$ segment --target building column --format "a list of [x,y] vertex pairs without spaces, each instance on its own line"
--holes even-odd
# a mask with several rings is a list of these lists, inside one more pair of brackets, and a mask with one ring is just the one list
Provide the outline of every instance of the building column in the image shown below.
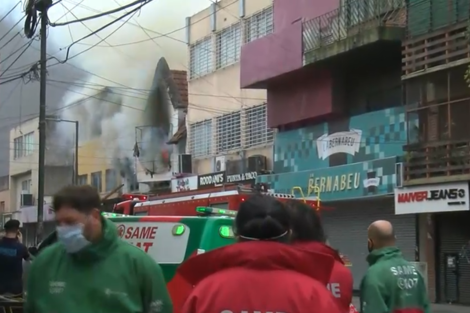
[[432,214],[419,214],[419,247],[420,245],[419,254],[420,262],[427,262],[427,278],[428,292],[431,303],[436,301],[436,281],[435,277],[436,275],[435,244],[435,238],[434,225],[433,221]]

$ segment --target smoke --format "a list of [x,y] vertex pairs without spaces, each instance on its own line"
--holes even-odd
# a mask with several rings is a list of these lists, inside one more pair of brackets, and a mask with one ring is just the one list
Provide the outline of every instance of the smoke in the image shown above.
[[[209,6],[212,2],[208,0],[155,0],[145,6],[126,23],[117,22],[108,28],[72,46],[69,52],[70,63],[88,73],[86,79],[65,84],[56,81],[71,81],[56,71],[48,77],[52,85],[68,89],[60,104],[60,118],[80,121],[80,141],[98,140],[102,141],[102,150],[86,156],[88,165],[93,162],[100,163],[104,160],[125,172],[130,172],[128,166],[132,157],[134,144],[136,140],[135,127],[140,126],[147,120],[145,114],[156,66],[160,58],[164,57],[172,70],[187,70],[188,58],[188,50],[185,41],[185,18]],[[123,12],[93,20],[49,29],[49,52],[62,61],[66,58],[66,47],[78,39],[90,34],[90,30],[96,30],[120,16]],[[50,11],[50,21],[58,23],[107,11],[134,1],[130,0],[108,1],[85,0],[75,7],[79,0],[69,0],[53,7]],[[58,123],[58,141],[68,148],[75,135],[74,126],[69,123]],[[142,134],[143,150],[151,151],[154,156],[159,153],[147,144],[154,141],[158,131],[152,130]],[[162,37],[150,41],[148,36],[155,37],[159,35],[150,31],[145,32],[142,27],[161,33],[171,33],[170,38]],[[122,46],[118,45],[139,41],[143,42]],[[145,163],[153,162],[147,156]],[[101,40],[109,35],[105,42]],[[66,12],[71,9],[71,13]]]

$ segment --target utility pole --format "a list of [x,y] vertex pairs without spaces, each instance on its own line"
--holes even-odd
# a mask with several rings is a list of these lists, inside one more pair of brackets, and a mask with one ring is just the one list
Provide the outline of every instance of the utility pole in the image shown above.
[[47,71],[46,67],[47,63],[47,36],[48,14],[48,10],[52,4],[52,0],[40,0],[35,2],[35,9],[41,13],[41,20],[40,39],[41,43],[40,52],[40,92],[39,123],[39,149],[38,172],[38,177],[37,222],[38,223],[36,235],[38,245],[42,240],[44,228],[43,222],[44,218],[44,202],[45,180],[45,162],[46,140],[46,79]]

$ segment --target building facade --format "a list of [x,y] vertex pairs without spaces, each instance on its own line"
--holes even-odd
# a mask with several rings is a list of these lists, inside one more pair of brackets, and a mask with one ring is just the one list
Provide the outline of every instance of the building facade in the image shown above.
[[0,229],[2,229],[5,223],[12,215],[10,208],[10,202],[9,181],[9,176],[4,176],[0,177]]
[[240,88],[240,58],[242,44],[264,37],[273,32],[273,11],[272,0],[257,0],[237,1],[221,0],[187,19],[187,37],[190,58],[188,82],[189,100],[187,120],[189,138],[187,148],[193,159],[193,172],[201,175],[224,172],[227,182],[242,182],[247,175],[262,173],[271,169],[273,130],[267,127],[266,90],[249,90]]
[[468,118],[470,114],[470,95],[468,69],[469,59],[468,32],[470,6],[469,2],[451,1],[408,1],[407,12],[406,38],[403,43],[403,53],[402,76],[406,108],[406,119],[416,121],[409,130],[408,142],[404,146],[404,182],[405,188],[397,189],[395,195],[395,205],[397,214],[411,215],[416,214],[420,217],[420,231],[427,236],[422,239],[420,253],[428,259],[429,281],[435,287],[431,290],[437,301],[470,304],[470,231],[466,224],[470,219],[469,191],[470,169],[470,152],[469,148],[470,129]]
[[368,267],[366,259],[367,226],[375,220],[388,219],[395,225],[399,245],[407,259],[413,261],[418,260],[419,235],[416,229],[418,218],[414,215],[395,215],[393,194],[396,187],[402,185],[401,162],[403,155],[402,145],[406,142],[410,123],[401,99],[401,45],[405,32],[406,10],[405,1],[361,0],[328,1],[274,0],[274,33],[242,45],[240,60],[240,80],[242,88],[267,90],[268,127],[277,129],[274,139],[273,160],[273,174],[258,176],[257,181],[269,184],[276,192],[293,193],[300,198],[319,198],[327,209],[320,211],[331,245],[349,258],[354,279],[354,289],[358,289],[362,278]]
[[[25,243],[34,242],[38,211],[37,207],[38,185],[38,173],[39,133],[38,128],[39,122],[39,118],[33,118],[22,123],[10,130],[9,192],[10,196],[10,211],[18,213],[19,218],[23,225]],[[47,136],[45,158],[45,188],[44,211],[45,229],[46,233],[54,228],[52,220],[54,215],[50,207],[51,203],[51,198],[62,186],[73,183],[73,152],[71,147],[65,146],[53,136],[57,123],[49,120],[46,125],[46,132]]]

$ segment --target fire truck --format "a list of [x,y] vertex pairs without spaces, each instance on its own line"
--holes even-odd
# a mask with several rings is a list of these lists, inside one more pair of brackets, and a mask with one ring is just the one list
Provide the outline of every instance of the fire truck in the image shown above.
[[[115,205],[114,212],[120,214],[142,216],[153,216],[157,215],[176,216],[192,216],[196,214],[195,207],[214,207],[231,210],[237,210],[240,204],[250,196],[259,193],[273,196],[283,202],[291,199],[295,199],[294,191],[290,194],[275,193],[270,191],[267,187],[262,185],[254,188],[248,188],[236,186],[229,187],[224,190],[217,189],[215,190],[203,190],[188,192],[182,192],[158,197],[151,197],[146,195],[132,194],[127,194],[123,195],[124,201]],[[319,211],[321,207],[320,196],[318,192],[317,196],[304,198],[303,201]]]

